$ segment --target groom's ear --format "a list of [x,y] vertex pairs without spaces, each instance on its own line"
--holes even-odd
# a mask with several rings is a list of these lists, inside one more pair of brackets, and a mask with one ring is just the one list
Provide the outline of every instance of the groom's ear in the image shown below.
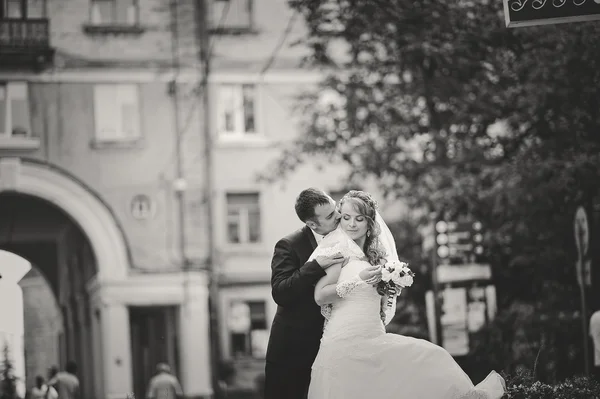
[[307,226],[313,230],[315,230],[318,226],[315,222],[311,220],[307,220],[306,223]]

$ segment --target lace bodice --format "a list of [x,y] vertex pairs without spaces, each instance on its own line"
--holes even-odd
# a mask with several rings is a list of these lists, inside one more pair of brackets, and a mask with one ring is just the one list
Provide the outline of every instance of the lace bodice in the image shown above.
[[[373,337],[385,333],[385,328],[380,317],[380,304],[381,298],[374,287],[366,284],[361,284],[356,286],[330,309],[327,322],[324,329],[323,340],[355,337]],[[368,262],[353,257],[342,269],[338,282],[348,281],[356,277],[361,270],[369,266]]]

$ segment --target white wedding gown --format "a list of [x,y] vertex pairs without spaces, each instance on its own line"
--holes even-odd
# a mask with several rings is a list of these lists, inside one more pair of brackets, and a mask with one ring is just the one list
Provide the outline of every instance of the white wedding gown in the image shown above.
[[[505,392],[504,381],[496,372],[491,372],[485,380],[476,386],[446,350],[425,340],[387,333],[380,317],[380,297],[373,286],[362,284],[356,287],[333,306],[325,326],[319,352],[313,365],[308,399],[364,399],[368,398],[387,399],[500,399]],[[354,258],[342,269],[338,282],[349,281],[365,267],[369,266],[368,262]]]

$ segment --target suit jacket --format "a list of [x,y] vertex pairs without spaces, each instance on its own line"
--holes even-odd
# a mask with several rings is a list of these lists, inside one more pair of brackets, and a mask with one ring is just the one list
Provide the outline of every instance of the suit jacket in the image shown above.
[[314,288],[319,279],[327,274],[316,261],[306,262],[317,245],[313,233],[308,227],[303,228],[285,237],[276,243],[271,265],[272,271],[271,285],[273,297],[278,306],[271,329],[267,351],[266,360],[273,363],[279,363],[294,367],[311,367],[317,354],[321,339],[324,319],[320,312],[320,307],[314,302]]

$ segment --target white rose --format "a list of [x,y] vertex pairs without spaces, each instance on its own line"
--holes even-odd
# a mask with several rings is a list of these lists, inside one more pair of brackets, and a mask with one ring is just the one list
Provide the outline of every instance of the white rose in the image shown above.
[[381,273],[382,273],[381,278],[382,276],[382,281],[387,282],[389,282],[392,277],[392,273],[386,268],[388,267],[383,267]]
[[395,283],[393,284],[399,285],[401,277],[400,276],[401,270],[397,268],[391,273],[391,280]]
[[400,286],[404,287],[408,287],[412,285],[413,283],[413,279],[412,275],[408,274],[405,274],[404,276],[400,278],[399,283]]

